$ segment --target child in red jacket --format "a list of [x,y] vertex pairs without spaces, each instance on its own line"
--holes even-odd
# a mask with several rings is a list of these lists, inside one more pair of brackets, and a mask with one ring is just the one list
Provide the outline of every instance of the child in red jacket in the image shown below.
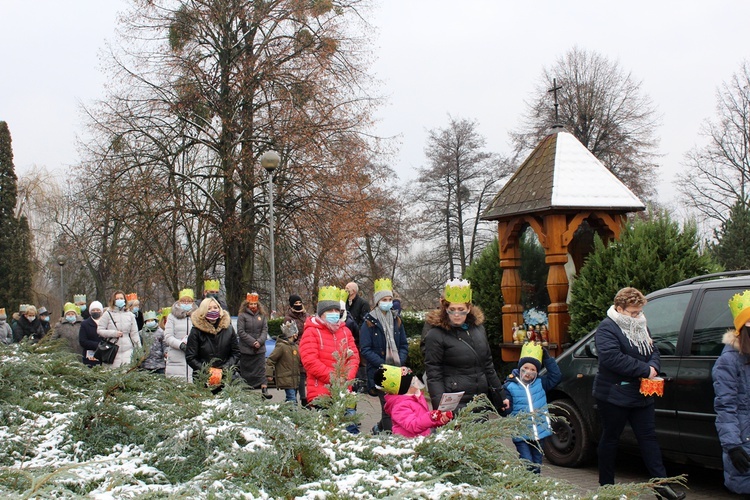
[[452,412],[430,411],[428,404],[422,392],[424,386],[409,368],[386,365],[382,365],[377,371],[374,378],[377,388],[386,392],[384,409],[392,417],[392,432],[407,437],[425,436],[430,434],[432,429],[446,424],[453,418]]

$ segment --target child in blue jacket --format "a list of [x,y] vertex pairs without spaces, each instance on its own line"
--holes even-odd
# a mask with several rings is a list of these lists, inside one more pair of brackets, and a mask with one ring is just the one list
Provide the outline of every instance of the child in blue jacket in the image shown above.
[[[517,368],[508,377],[504,385],[510,404],[510,415],[517,415],[520,411],[532,414],[529,424],[529,432],[527,436],[514,437],[513,441],[521,458],[527,460],[533,464],[528,469],[539,475],[542,461],[542,444],[544,439],[552,434],[547,409],[547,401],[546,392],[556,386],[561,381],[561,373],[555,359],[549,355],[548,351],[539,344],[529,342],[523,346]],[[548,373],[542,376],[538,375],[543,363]]]

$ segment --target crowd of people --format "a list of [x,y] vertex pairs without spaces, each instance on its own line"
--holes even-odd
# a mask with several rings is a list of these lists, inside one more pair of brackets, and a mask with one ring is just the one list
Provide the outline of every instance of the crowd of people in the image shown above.
[[[206,280],[203,297],[197,301],[193,289],[181,289],[175,303],[158,311],[141,311],[137,295],[115,290],[106,307],[96,299],[87,305],[85,295],[75,295],[73,301],[65,304],[59,322],[50,329],[48,310],[24,303],[9,321],[5,309],[0,309],[0,343],[63,339],[62,345],[81,356],[81,361],[88,366],[103,365],[96,352],[104,338],[118,345],[116,357],[103,367],[111,369],[131,363],[137,349],[146,348],[141,368],[164,376],[201,383],[218,393],[228,376],[235,375],[268,399],[268,378],[285,391],[285,401],[316,409],[336,378],[343,384],[355,381],[349,389],[379,397],[382,414],[372,433],[390,432],[409,437],[424,435],[447,423],[479,394],[486,394],[501,415],[522,414],[528,418],[528,434],[512,440],[532,471],[539,474],[544,440],[553,433],[546,410],[546,393],[561,381],[561,372],[546,347],[532,342],[522,347],[517,367],[502,381],[495,370],[481,309],[473,303],[471,285],[465,280],[451,280],[445,285],[438,307],[427,314],[420,346],[426,368],[422,380],[408,367],[409,347],[398,301],[389,278],[375,280],[372,308],[353,281],[343,289],[333,286],[320,287],[314,315],[308,313],[300,296],[292,294],[274,350],[266,356],[269,314],[255,293],[248,293],[238,312],[236,330],[224,302],[219,297],[219,281]],[[652,478],[666,477],[655,429],[655,398],[639,389],[643,381],[657,380],[660,370],[659,350],[654,347],[643,311],[646,300],[641,292],[628,286],[619,291],[595,335],[599,366],[593,388],[602,425],[598,451],[600,485],[614,484],[617,443],[626,424],[630,424],[638,440],[643,460]],[[717,430],[724,450],[725,483],[731,491],[750,494],[750,442],[743,432],[750,427],[750,406],[746,403],[750,387],[750,290],[729,300],[735,327],[724,336],[725,347],[713,370]],[[654,488],[661,498],[678,499],[686,496],[665,485]]]

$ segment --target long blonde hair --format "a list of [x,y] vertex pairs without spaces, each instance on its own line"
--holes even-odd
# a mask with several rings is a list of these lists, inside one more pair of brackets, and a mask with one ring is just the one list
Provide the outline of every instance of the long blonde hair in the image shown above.
[[193,313],[204,319],[208,310],[209,306],[212,302],[216,304],[219,308],[220,314],[220,318],[223,314],[223,310],[220,303],[215,299],[211,297],[207,297],[202,299],[199,306]]

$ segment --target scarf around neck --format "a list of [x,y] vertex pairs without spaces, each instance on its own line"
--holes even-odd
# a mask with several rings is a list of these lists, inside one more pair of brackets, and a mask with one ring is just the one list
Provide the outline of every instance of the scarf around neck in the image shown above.
[[382,325],[386,341],[386,356],[385,358],[386,364],[397,366],[401,366],[401,361],[395,341],[394,326],[394,319],[393,314],[390,310],[385,314],[378,306],[369,313]]
[[611,305],[607,312],[607,316],[611,319],[621,328],[622,332],[632,346],[637,348],[639,353],[646,356],[652,352],[653,348],[652,340],[647,329],[647,321],[644,315],[634,318],[628,315],[624,315],[616,311],[615,306]]

